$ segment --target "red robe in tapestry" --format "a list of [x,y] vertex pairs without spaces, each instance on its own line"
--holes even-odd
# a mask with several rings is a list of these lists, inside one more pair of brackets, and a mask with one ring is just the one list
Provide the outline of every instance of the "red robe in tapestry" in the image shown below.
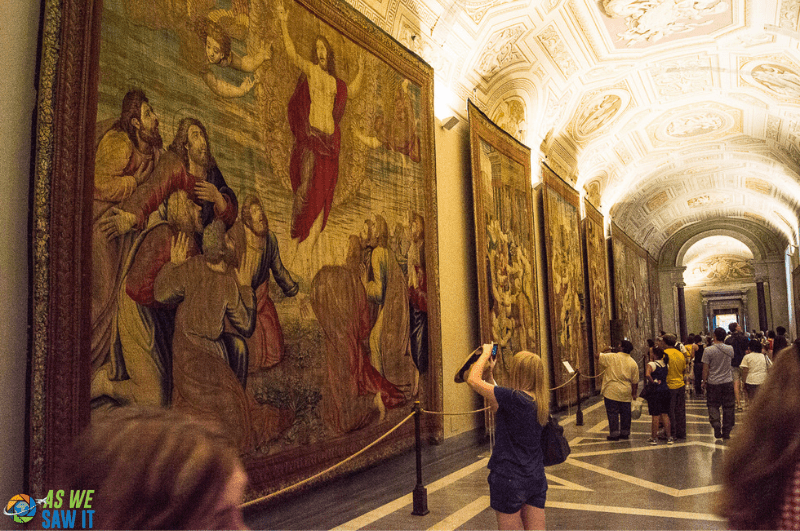
[[[302,75],[288,104],[288,121],[295,139],[290,164],[290,174],[293,192],[304,196],[300,207],[294,210],[291,231],[291,238],[298,238],[301,242],[307,238],[314,222],[320,213],[324,211],[321,230],[325,227],[332,203],[339,172],[339,156],[341,144],[341,131],[339,125],[345,110],[347,98],[347,87],[344,81],[336,78],[337,90],[333,106],[334,134],[328,135],[310,126],[309,119],[311,100],[308,81],[305,75]],[[313,160],[313,166],[307,163]]]

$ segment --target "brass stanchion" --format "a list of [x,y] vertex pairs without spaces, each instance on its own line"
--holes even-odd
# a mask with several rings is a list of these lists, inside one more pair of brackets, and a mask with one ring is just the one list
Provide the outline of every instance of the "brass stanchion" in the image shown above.
[[427,505],[427,489],[423,486],[422,477],[421,428],[420,423],[421,409],[419,401],[415,401],[414,409],[415,413],[415,440],[416,462],[417,483],[413,491],[413,506],[412,515],[423,516],[429,513]]
[[577,393],[577,401],[576,422],[576,426],[583,426],[584,423],[583,418],[583,413],[581,407],[581,400],[580,371],[578,368],[577,373],[576,383]]

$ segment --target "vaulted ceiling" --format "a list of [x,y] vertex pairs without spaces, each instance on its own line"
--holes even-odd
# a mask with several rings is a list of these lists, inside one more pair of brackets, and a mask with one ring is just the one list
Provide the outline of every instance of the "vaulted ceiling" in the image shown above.
[[800,37],[800,0],[348,0],[352,5],[432,65],[436,73],[436,98],[461,113],[470,98],[501,126],[528,146],[560,175],[577,188],[656,258],[675,235],[726,219],[739,219],[761,226],[779,248],[798,244],[798,215],[800,211]]

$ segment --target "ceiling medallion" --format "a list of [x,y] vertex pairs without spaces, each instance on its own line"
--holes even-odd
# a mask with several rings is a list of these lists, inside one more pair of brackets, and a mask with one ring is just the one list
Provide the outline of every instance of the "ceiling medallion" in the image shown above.
[[692,32],[697,28],[717,23],[716,16],[728,12],[730,8],[729,3],[721,0],[603,0],[602,5],[606,14],[613,19],[624,19],[625,31],[617,34],[618,40],[623,41],[629,47],[642,43],[652,43],[673,35]]
[[630,100],[630,94],[622,90],[614,90],[600,93],[580,107],[576,113],[572,126],[573,137],[578,141],[584,141],[594,137],[604,130],[608,129],[611,124],[615,122],[627,107]]
[[[741,121],[741,110],[711,104],[687,106],[669,112],[653,123],[653,127],[648,128],[653,136],[654,145],[659,144],[679,142],[685,142],[690,139],[705,137],[707,139],[716,138],[730,133],[740,128],[735,125]],[[708,157],[701,157],[693,160],[704,160]]]
[[788,66],[775,62],[766,62],[754,61],[746,64],[742,67],[741,74],[745,81],[752,85],[761,89],[772,95],[782,99],[791,100],[797,100],[800,96],[800,74],[794,69]]
[[754,268],[750,261],[737,256],[721,256],[707,259],[690,264],[687,268],[685,276],[687,283],[718,282],[723,282],[735,280],[744,280],[751,279],[754,274]]
[[706,206],[728,204],[732,202],[732,198],[729,196],[717,196],[712,198],[710,195],[704,195],[702,196],[694,197],[687,200],[687,207],[694,208]]
[[525,103],[521,99],[515,98],[508,98],[500,103],[495,110],[492,119],[493,122],[512,136],[519,141],[523,143],[527,127]]

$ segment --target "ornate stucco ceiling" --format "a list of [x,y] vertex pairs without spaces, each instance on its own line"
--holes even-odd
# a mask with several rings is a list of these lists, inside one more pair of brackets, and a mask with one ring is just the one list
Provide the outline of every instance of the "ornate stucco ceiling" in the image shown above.
[[466,99],[473,99],[494,121],[532,148],[560,175],[571,182],[655,257],[682,228],[732,218],[758,223],[778,240],[797,245],[800,204],[800,33],[800,0],[348,0],[351,4],[431,64],[436,72],[436,94],[462,114]]

